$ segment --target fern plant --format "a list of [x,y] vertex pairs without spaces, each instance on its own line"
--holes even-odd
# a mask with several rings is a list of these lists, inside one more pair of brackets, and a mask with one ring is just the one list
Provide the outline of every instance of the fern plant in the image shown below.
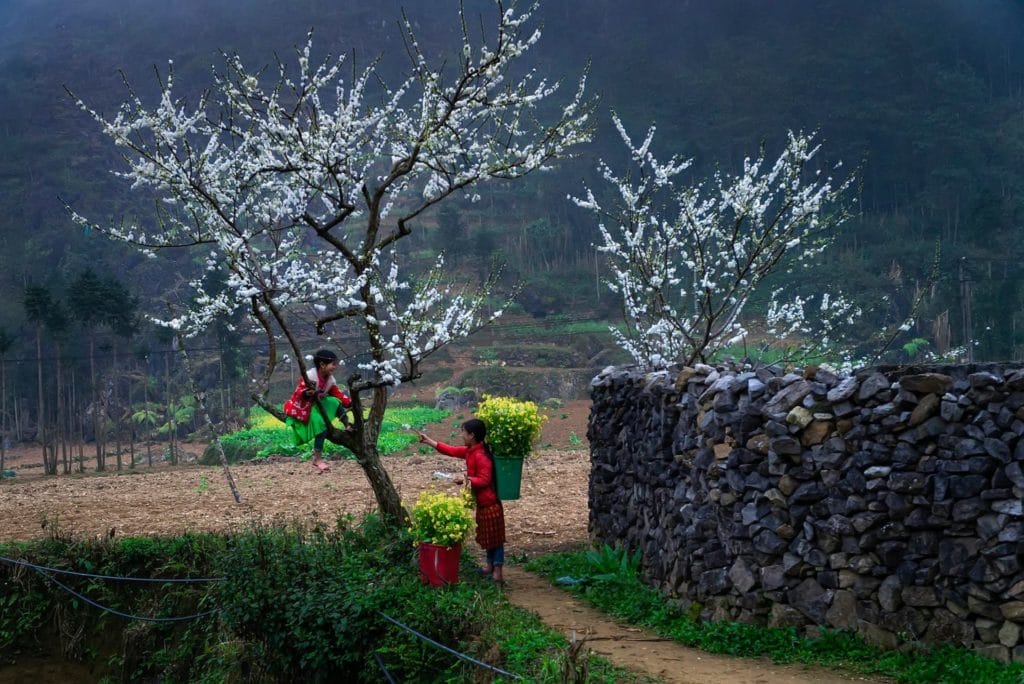
[[641,554],[639,548],[631,554],[628,550],[615,548],[605,543],[602,547],[588,551],[586,557],[590,572],[587,574],[587,579],[594,582],[607,582],[630,581],[636,578],[639,572]]

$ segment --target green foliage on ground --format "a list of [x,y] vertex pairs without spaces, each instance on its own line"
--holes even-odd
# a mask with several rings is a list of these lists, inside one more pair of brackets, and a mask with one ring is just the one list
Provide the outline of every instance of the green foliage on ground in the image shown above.
[[822,628],[818,638],[802,637],[795,628],[772,628],[733,622],[706,622],[699,619],[700,605],[694,604],[692,611],[685,611],[666,601],[662,595],[642,583],[639,577],[640,556],[606,546],[594,550],[552,554],[540,557],[527,564],[527,569],[542,574],[616,619],[643,626],[687,645],[711,652],[750,657],[768,657],[779,663],[797,662],[842,668],[866,674],[887,676],[906,684],[981,682],[992,684],[1018,684],[1024,680],[1024,663],[1003,664],[960,647],[919,645],[902,651],[886,651],[867,644],[852,633]]
[[171,617],[210,613],[197,619],[164,623],[127,621],[109,616],[60,589],[35,572],[0,562],[0,663],[41,656],[57,659],[62,651],[95,667],[95,675],[110,681],[231,681],[376,682],[384,679],[382,666],[395,681],[474,681],[487,674],[476,665],[454,657],[384,618],[384,614],[418,633],[476,659],[536,682],[559,682],[564,671],[589,671],[594,682],[635,682],[636,678],[570,646],[561,635],[544,627],[534,615],[510,605],[496,585],[472,572],[472,560],[464,556],[460,583],[435,589],[422,584],[409,535],[372,516],[358,522],[346,517],[329,526],[258,527],[226,535],[188,534],[181,537],[77,540],[56,536],[41,542],[0,545],[0,555],[45,566],[113,576],[215,579],[197,584],[144,584],[62,575],[59,581],[96,602],[130,614]]
[[[291,429],[258,407],[254,407],[250,414],[250,427],[221,437],[220,441],[229,462],[267,457],[273,455],[310,457],[312,444],[294,445]],[[382,455],[396,453],[416,442],[416,435],[411,431],[447,417],[449,411],[422,406],[391,407],[386,411],[378,441],[378,447]],[[327,442],[324,449],[325,455],[341,458],[354,458],[351,452],[343,447]],[[211,444],[203,454],[202,463],[215,465],[218,461],[215,445]]]

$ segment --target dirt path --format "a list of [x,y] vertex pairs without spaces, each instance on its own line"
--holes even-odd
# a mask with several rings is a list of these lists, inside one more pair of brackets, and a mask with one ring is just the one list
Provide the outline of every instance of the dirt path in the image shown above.
[[[232,472],[244,500],[236,505],[217,466],[140,467],[127,471],[48,477],[39,476],[37,448],[7,454],[18,477],[0,482],[0,541],[41,538],[50,533],[55,520],[62,531],[80,536],[176,534],[188,530],[220,531],[260,521],[318,518],[329,522],[342,513],[362,514],[375,508],[374,498],[358,465],[350,461],[334,462],[330,474],[315,475],[308,463],[286,458],[264,464],[235,466]],[[620,666],[647,673],[673,683],[724,684],[857,681],[831,671],[713,655],[680,646],[637,629],[620,626],[544,580],[513,565],[507,569],[509,601],[536,612],[546,624],[568,635],[586,636],[589,647]],[[509,556],[530,558],[545,552],[586,547],[587,541],[589,455],[584,444],[590,402],[572,402],[550,412],[541,440],[542,452],[525,466],[521,499],[506,502]],[[403,500],[411,503],[425,488],[457,488],[432,478],[435,471],[457,472],[460,462],[439,455],[414,453],[384,459]],[[427,430],[443,441],[453,429],[450,421]],[[55,681],[41,671],[32,681]],[[5,678],[5,668],[0,668],[0,682],[27,680]]]
[[711,654],[664,639],[648,631],[618,624],[542,578],[515,566],[506,568],[506,596],[512,603],[534,612],[550,627],[561,632],[568,638],[586,639],[586,646],[618,666],[651,675],[669,684],[847,684],[851,682],[882,681],[822,668],[802,665],[779,665],[766,660],[741,658]]

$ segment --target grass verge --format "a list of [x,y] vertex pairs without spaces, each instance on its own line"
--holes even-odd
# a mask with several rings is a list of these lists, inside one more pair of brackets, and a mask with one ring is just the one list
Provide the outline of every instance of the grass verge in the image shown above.
[[767,657],[778,663],[806,663],[891,678],[898,682],[910,684],[983,682],[987,684],[1019,684],[1024,681],[1024,663],[1003,664],[959,647],[912,644],[902,651],[885,651],[867,644],[854,634],[822,628],[820,638],[801,636],[795,628],[772,628],[733,622],[707,622],[699,620],[697,615],[683,612],[640,581],[637,571],[639,559],[606,547],[602,549],[544,555],[528,562],[525,568],[541,574],[616,619],[648,628],[660,635],[709,652],[751,657]]

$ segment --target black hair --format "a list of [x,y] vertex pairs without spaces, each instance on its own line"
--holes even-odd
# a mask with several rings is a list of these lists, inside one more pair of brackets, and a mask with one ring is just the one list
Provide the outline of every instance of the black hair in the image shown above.
[[314,364],[318,369],[320,365],[338,361],[338,357],[336,353],[327,349],[321,349],[315,353],[313,357]]
[[497,468],[495,462],[494,456],[489,445],[486,441],[487,428],[485,422],[476,418],[466,420],[462,425],[462,428],[474,437],[476,441],[482,445],[485,453],[492,463],[492,480],[495,497],[498,498],[497,493]]
[[478,443],[482,444],[487,455],[492,461],[494,457],[489,445],[486,441],[487,428],[485,423],[481,420],[476,418],[466,420],[462,425],[462,428],[472,435]]

